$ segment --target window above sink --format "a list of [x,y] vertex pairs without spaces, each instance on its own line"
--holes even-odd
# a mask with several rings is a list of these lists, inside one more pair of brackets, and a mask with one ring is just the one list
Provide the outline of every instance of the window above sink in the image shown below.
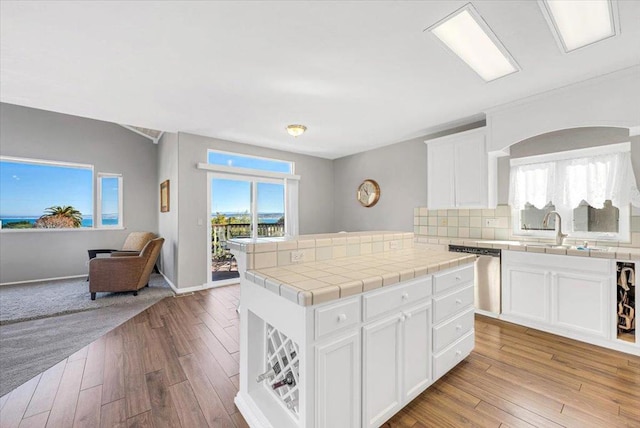
[[623,143],[604,146],[529,157],[512,159],[509,196],[512,213],[513,234],[521,236],[550,237],[554,236],[555,218],[544,225],[542,220],[549,211],[558,211],[565,222],[562,232],[568,233],[570,238],[605,240],[628,241],[630,237],[630,204],[640,205],[640,199],[630,159],[630,143]]

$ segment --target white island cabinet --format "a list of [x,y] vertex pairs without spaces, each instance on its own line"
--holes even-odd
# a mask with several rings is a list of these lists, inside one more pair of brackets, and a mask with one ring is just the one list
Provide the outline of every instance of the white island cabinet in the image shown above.
[[[234,401],[251,427],[331,428],[378,427],[468,355],[473,347],[473,300],[473,257],[455,253],[409,248],[377,255],[338,258],[289,267],[295,274],[282,267],[249,270],[241,280],[240,325],[240,389]],[[354,280],[333,285],[302,281],[296,286],[282,281],[287,278],[300,280],[301,273],[320,268],[333,269],[350,278],[357,277],[357,269],[367,264],[367,259],[380,266],[379,277],[357,279],[363,288],[353,291]],[[304,290],[296,287],[311,287],[311,299]],[[397,273],[389,270],[388,266],[399,266]],[[436,348],[433,339],[436,333],[440,339]],[[259,375],[266,372],[266,379],[258,381]],[[438,318],[433,317],[436,306],[440,312]],[[285,384],[277,389],[272,387],[285,380]],[[325,296],[338,290],[331,298]]]

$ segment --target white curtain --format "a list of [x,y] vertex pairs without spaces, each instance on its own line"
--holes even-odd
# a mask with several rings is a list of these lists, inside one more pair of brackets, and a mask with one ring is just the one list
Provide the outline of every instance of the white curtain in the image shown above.
[[631,163],[630,152],[620,152],[610,154],[561,160],[550,162],[512,166],[510,180],[510,203],[513,208],[522,209],[527,201],[541,209],[551,200],[558,208],[575,209],[583,199],[595,208],[601,208],[606,200],[611,200],[614,206],[621,207],[630,204],[640,207],[640,197]]
[[544,208],[550,201],[554,202],[555,190],[555,162],[545,162],[541,163],[513,166],[511,167],[510,176],[509,202],[511,207],[518,210],[523,209],[527,202],[534,205],[538,210]]
[[626,206],[631,203],[636,206],[640,206],[640,199],[630,158],[630,152],[558,161],[557,168],[558,189],[559,193],[556,200],[559,205],[569,208],[575,208],[583,200],[595,208],[602,208],[606,200],[611,200],[613,205],[617,207]]
[[285,236],[299,236],[299,222],[298,195],[299,181],[295,179],[285,179]]

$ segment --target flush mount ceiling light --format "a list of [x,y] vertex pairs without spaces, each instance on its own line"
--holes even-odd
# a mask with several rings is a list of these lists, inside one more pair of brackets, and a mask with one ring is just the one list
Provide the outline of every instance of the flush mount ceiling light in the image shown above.
[[425,30],[435,35],[454,53],[459,57],[487,82],[488,82],[521,70],[519,66],[479,14],[471,4],[468,4]]
[[580,48],[616,35],[617,7],[609,0],[570,1],[550,0],[538,0],[539,5],[554,35],[559,46],[567,53]]
[[291,124],[293,125],[288,125],[286,128],[287,132],[294,137],[296,137],[302,134],[307,130],[306,126],[297,124]]

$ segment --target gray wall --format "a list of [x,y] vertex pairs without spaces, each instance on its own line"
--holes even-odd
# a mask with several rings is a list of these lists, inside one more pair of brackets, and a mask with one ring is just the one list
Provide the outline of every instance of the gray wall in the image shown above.
[[[334,213],[336,230],[354,231],[373,230],[390,230],[413,231],[413,207],[426,206],[427,194],[427,148],[423,137],[334,160]],[[356,192],[360,183],[367,178],[375,179],[381,187],[381,197],[374,207],[364,208],[356,199]]]
[[62,277],[87,274],[87,248],[120,248],[129,231],[158,231],[157,147],[151,141],[115,124],[7,104],[0,104],[0,155],[49,160],[93,164],[96,172],[122,173],[124,182],[124,219],[126,230],[22,231],[0,231],[0,283]]
[[295,162],[295,172],[302,177],[299,184],[299,228],[301,234],[334,232],[333,205],[333,164],[331,160],[264,148],[185,133],[178,133],[178,181],[179,185],[178,200],[178,264],[179,268],[176,286],[180,288],[199,286],[208,283],[207,260],[210,255],[208,247],[207,223],[209,208],[207,204],[207,172],[196,168],[196,163],[207,162],[207,149],[211,149],[272,158]]
[[156,189],[159,189],[160,183],[166,180],[170,180],[169,191],[170,189],[170,208],[169,212],[159,213],[158,222],[159,233],[165,240],[160,258],[160,268],[163,274],[176,286],[178,279],[178,272],[179,268],[178,259],[178,232],[179,216],[178,191],[179,187],[178,174],[178,135],[174,133],[165,133],[159,141],[157,153],[158,175],[158,179]]

